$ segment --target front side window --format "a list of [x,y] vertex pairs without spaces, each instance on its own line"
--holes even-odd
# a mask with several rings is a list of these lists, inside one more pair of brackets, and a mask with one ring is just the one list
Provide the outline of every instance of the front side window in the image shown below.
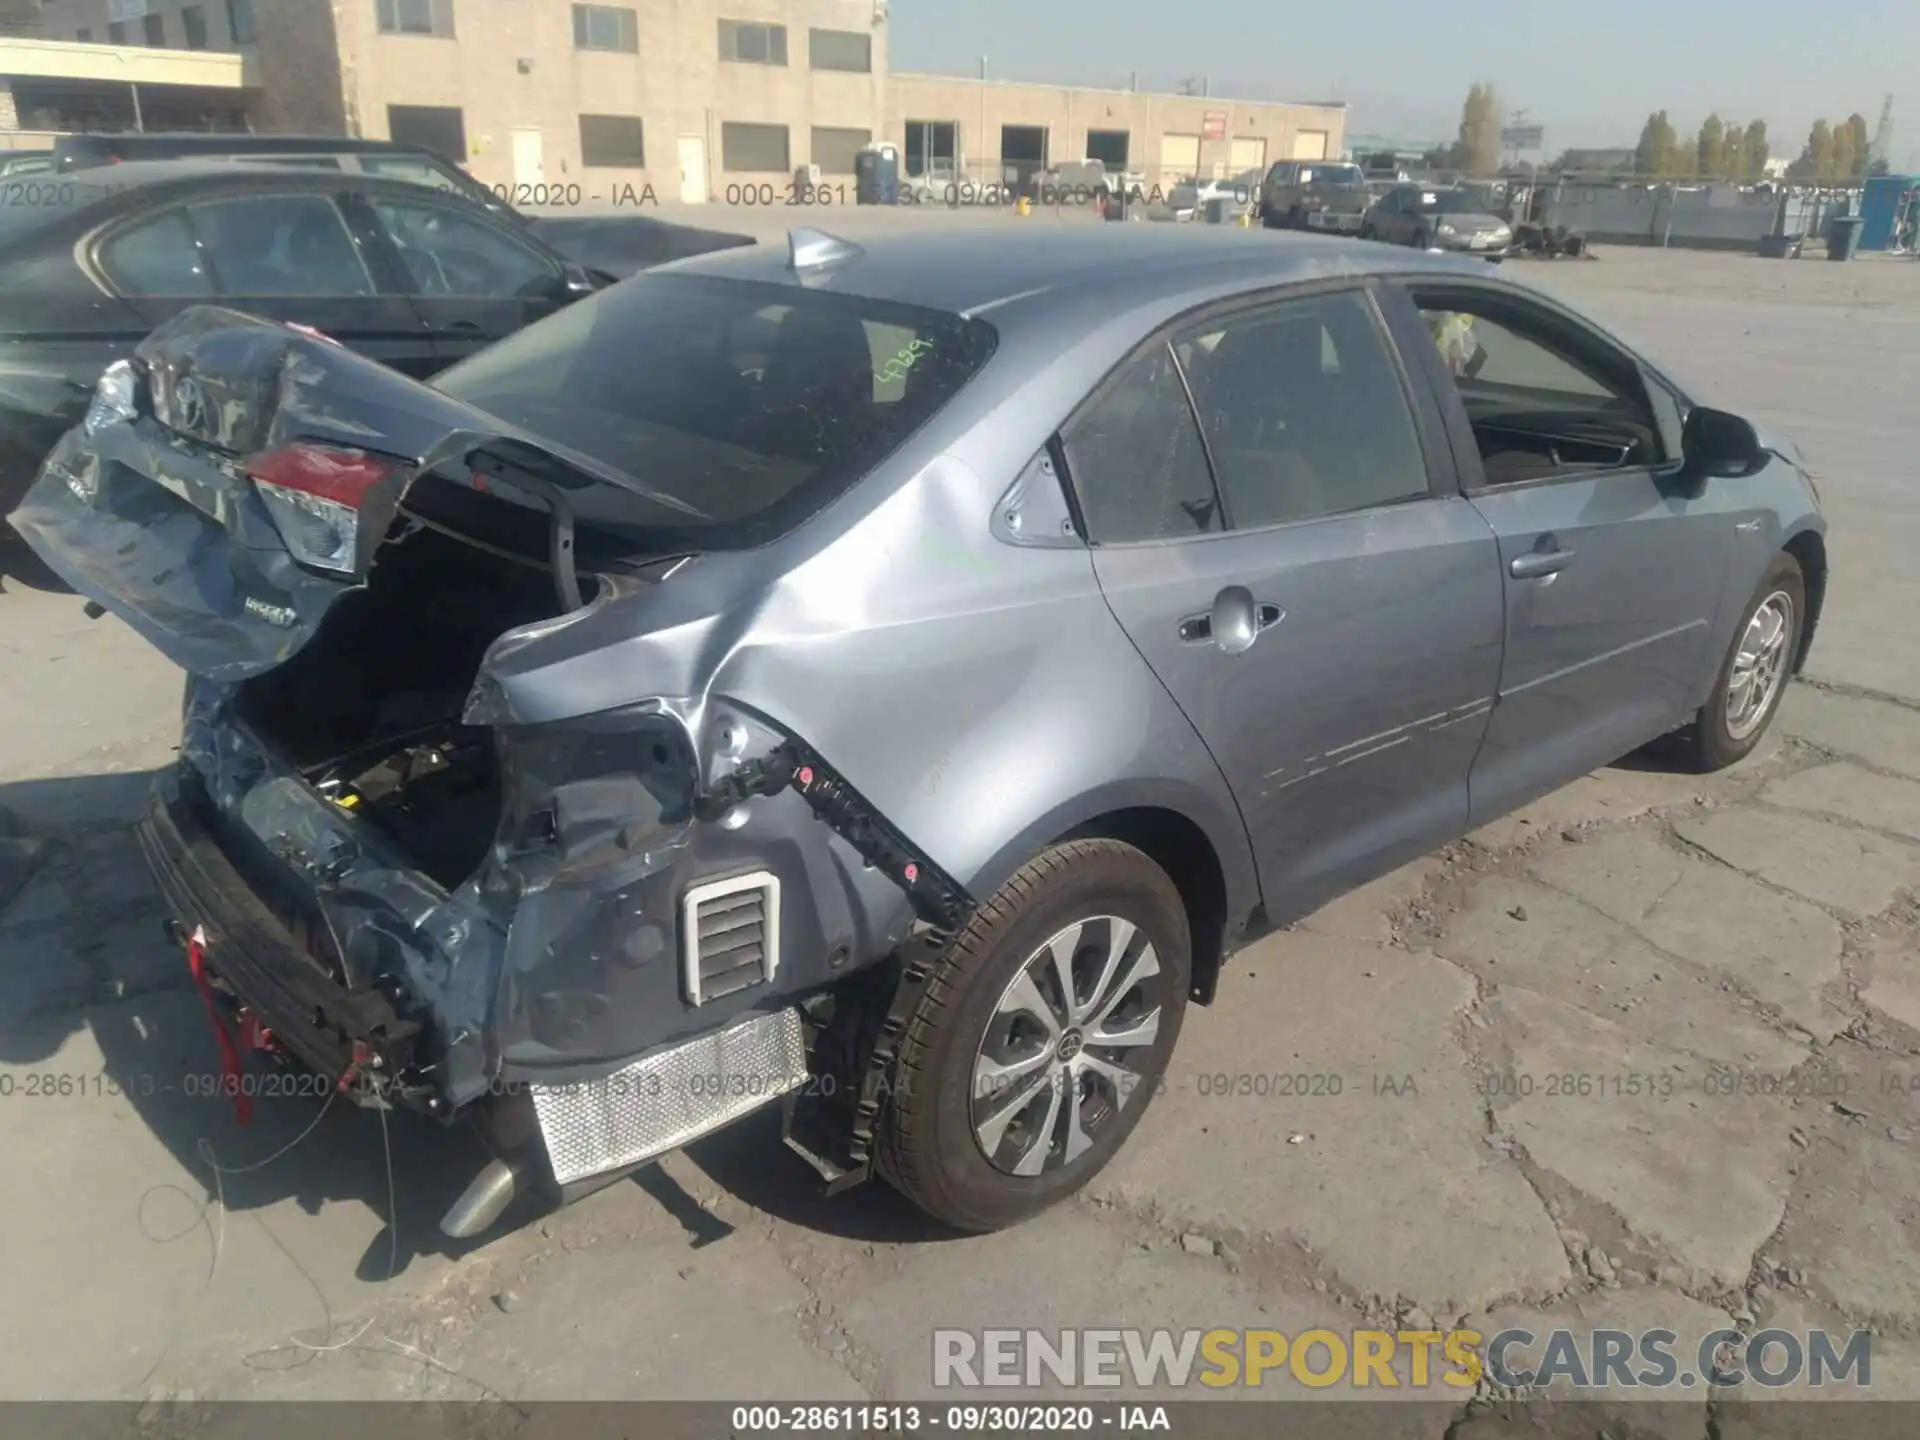
[[637,53],[637,12],[631,8],[576,3],[573,7],[574,43],[577,49]]
[[235,44],[251,44],[257,42],[257,29],[252,0],[227,0],[227,10],[231,40]]
[[1502,485],[1660,462],[1667,448],[1636,364],[1611,347],[1517,297],[1474,293],[1414,296],[1472,426],[1488,484]]
[[421,35],[449,38],[455,37],[453,0],[376,0],[378,29],[383,33]]
[[1368,298],[1360,291],[1345,291],[1288,302],[1197,331],[1177,341],[1230,526],[1248,529],[1331,516],[1422,497],[1429,493],[1426,463],[1414,417],[1387,340]]
[[643,526],[653,533],[689,531],[691,544],[707,547],[751,546],[782,533],[860,479],[949,401],[989,358],[995,337],[990,325],[956,315],[859,297],[708,277],[644,274],[600,292],[508,338],[438,376],[435,387],[670,494],[695,513],[671,512],[635,496],[582,494],[575,503],[583,526]]
[[391,178],[454,194],[466,195],[466,191],[448,171],[423,157],[366,153],[358,157],[359,168],[364,173]]
[[156,13],[149,13],[142,18],[144,42],[151,47],[164,48],[167,44],[164,16]]
[[318,195],[260,195],[189,205],[186,212],[211,261],[220,293],[235,296],[288,297],[372,295],[376,290],[338,209],[329,197]]
[[718,22],[719,57],[722,61],[783,66],[788,64],[786,26],[780,25],[722,19]]
[[1221,530],[1222,521],[1205,453],[1173,352],[1164,345],[1136,359],[1067,427],[1062,436],[1070,476],[1090,538],[1096,545],[1186,538]]
[[424,296],[536,299],[550,294],[563,278],[549,258],[485,223],[440,204],[373,196],[371,206],[401,254],[417,293]]
[[204,10],[199,6],[187,6],[180,12],[186,49],[201,50],[207,48],[208,36]]

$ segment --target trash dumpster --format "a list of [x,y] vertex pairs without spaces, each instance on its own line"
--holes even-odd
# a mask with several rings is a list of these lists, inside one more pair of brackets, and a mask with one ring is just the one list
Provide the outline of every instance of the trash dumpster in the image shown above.
[[1836,261],[1849,261],[1856,255],[1865,223],[1864,219],[1858,216],[1837,216],[1828,223],[1828,259]]
[[878,144],[864,147],[856,154],[856,202],[861,205],[891,205],[899,202],[899,150],[891,144]]

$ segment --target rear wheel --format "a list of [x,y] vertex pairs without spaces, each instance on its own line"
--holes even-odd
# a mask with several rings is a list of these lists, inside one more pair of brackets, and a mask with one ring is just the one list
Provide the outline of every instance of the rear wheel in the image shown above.
[[1732,765],[1752,752],[1768,730],[1791,675],[1804,627],[1805,591],[1803,574],[1793,556],[1782,553],[1774,558],[1749,604],[1721,667],[1713,691],[1695,718],[1692,738],[1696,767],[1711,772]]
[[1413,237],[1412,244],[1413,248],[1424,250],[1430,248],[1431,241],[1425,231],[1417,231]]
[[1027,865],[978,910],[937,967],[902,1037],[897,1084],[880,1124],[879,1156],[885,1176],[922,1210],[957,1228],[984,1232],[1023,1220],[1079,1189],[1116,1154],[1159,1088],[1184,1016],[1190,975],[1190,940],[1184,905],[1166,873],[1139,850],[1112,840],[1087,840],[1057,845]]

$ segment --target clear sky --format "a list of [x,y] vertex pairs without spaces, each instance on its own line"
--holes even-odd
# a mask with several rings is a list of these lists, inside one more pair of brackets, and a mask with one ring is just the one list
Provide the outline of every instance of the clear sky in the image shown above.
[[1648,112],[1665,107],[1677,130],[1690,135],[1711,110],[1731,122],[1765,118],[1774,154],[1798,154],[1813,118],[1864,114],[1872,134],[1885,95],[1895,94],[1894,162],[1912,169],[1920,157],[1920,0],[1505,0],[1492,4],[1455,0],[1337,0],[1280,6],[1263,0],[897,0],[889,6],[891,64],[897,70],[976,74],[983,54],[991,77],[1125,87],[1133,71],[1142,89],[1172,90],[1183,77],[1208,76],[1213,94],[1254,99],[1347,100],[1352,130],[1413,138],[1452,137],[1466,89],[1475,79],[1495,82],[1504,110],[1524,109],[1547,130],[1547,147],[1632,145]]

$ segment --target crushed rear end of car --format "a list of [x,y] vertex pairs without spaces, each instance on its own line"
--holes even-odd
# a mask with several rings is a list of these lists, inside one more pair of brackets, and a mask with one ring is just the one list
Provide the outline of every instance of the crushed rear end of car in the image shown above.
[[712,687],[738,591],[696,542],[705,518],[695,507],[448,393],[410,382],[314,334],[208,307],[183,313],[105,379],[85,422],[57,444],[13,524],[63,579],[140,632],[187,672],[179,763],[159,780],[139,836],[233,1064],[244,1049],[319,1072],[355,1101],[477,1121],[496,1157],[442,1222],[452,1235],[478,1234],[525,1188],[565,1200],[807,1084],[817,1010],[801,1004],[926,926],[950,925],[964,896],[796,735]]

